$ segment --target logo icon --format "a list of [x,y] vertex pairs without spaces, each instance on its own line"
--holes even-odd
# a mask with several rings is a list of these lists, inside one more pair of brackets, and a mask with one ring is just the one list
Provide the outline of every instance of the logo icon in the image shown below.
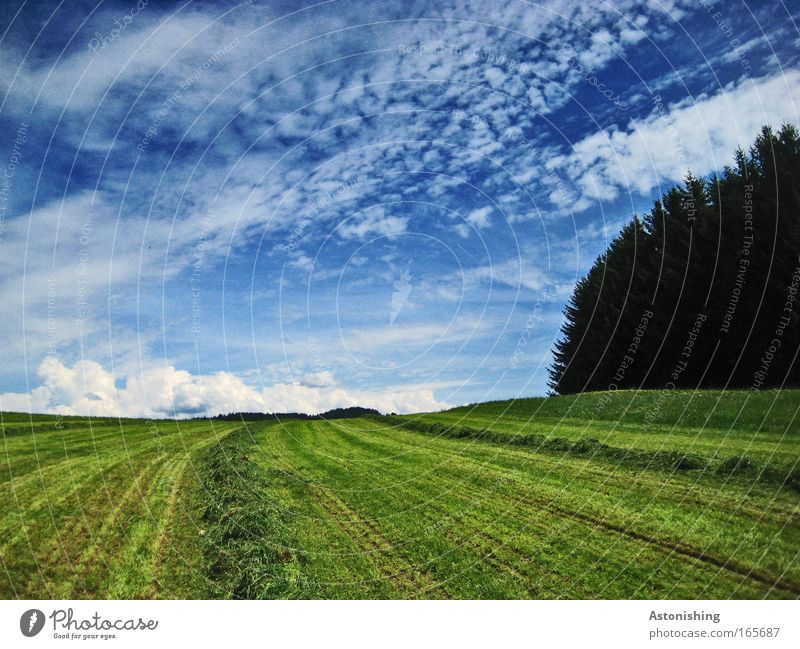
[[42,629],[45,623],[45,615],[41,610],[35,609],[30,609],[22,614],[20,621],[20,629],[23,635],[27,637],[32,637],[37,635]]
[[399,279],[393,282],[393,291],[391,297],[391,303],[390,326],[393,325],[395,320],[405,305],[412,290],[412,277],[408,266],[401,274]]

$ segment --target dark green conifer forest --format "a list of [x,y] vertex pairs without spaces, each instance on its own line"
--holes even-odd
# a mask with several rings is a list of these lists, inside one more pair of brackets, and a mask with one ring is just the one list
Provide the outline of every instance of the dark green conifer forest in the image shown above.
[[796,127],[786,124],[777,132],[765,126],[748,152],[736,151],[733,165],[706,180],[689,175],[681,186],[673,187],[657,201],[650,212],[629,222],[576,286],[568,304],[550,372],[550,387],[559,394],[626,388],[761,388],[796,385],[800,382],[797,354],[800,340],[800,307],[797,302],[800,280],[800,135]]

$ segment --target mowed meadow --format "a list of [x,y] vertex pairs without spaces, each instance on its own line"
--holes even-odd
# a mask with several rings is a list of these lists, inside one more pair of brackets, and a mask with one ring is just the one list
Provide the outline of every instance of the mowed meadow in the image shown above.
[[3,415],[2,506],[0,510],[0,597],[13,598],[800,598],[800,391],[622,392],[486,403],[431,414],[310,421],[156,421]]

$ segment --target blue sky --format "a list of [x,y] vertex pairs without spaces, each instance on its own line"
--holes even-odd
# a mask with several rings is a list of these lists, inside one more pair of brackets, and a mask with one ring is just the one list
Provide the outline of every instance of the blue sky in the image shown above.
[[314,412],[355,403],[403,413],[489,399],[545,394],[551,351],[571,289],[622,224],[690,170],[699,175],[721,169],[764,123],[799,122],[798,6],[779,2],[504,2],[142,2],[3,4],[0,22],[0,162],[4,167],[0,198],[0,298],[3,302],[0,409],[160,417],[247,410]]

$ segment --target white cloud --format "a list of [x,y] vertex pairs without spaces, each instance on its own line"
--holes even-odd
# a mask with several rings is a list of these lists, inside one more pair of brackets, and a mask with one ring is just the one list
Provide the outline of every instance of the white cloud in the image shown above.
[[[28,393],[0,393],[0,410],[73,415],[140,417],[181,417],[213,415],[238,411],[263,412],[303,412],[313,414],[339,407],[355,406],[372,407],[384,412],[415,412],[443,409],[449,405],[436,399],[431,388],[423,385],[397,386],[383,390],[366,390],[350,389],[339,386],[330,372],[321,372],[304,377],[303,382],[279,383],[260,389],[247,385],[237,375],[222,371],[206,375],[195,375],[171,366],[150,365],[139,373],[117,378],[94,361],[82,359],[69,368],[54,357],[47,357],[37,371],[43,384]],[[124,387],[115,387],[120,381]]]
[[[470,181],[497,200],[514,225],[535,217],[525,196],[550,197],[546,211],[553,217],[589,207],[592,197],[614,197],[629,183],[639,193],[684,173],[668,131],[656,113],[615,132],[584,137],[572,154],[555,156],[563,145],[553,143],[537,113],[556,113],[585,82],[553,44],[569,43],[593,73],[605,69],[645,34],[666,21],[663,13],[680,9],[673,1],[595,5],[556,0],[541,4],[444,0],[436,6],[441,20],[386,20],[386,24],[315,38],[326,31],[367,21],[382,9],[360,5],[325,4],[269,26],[279,9],[247,4],[228,14],[203,7],[171,14],[152,5],[98,57],[78,41],[96,28],[90,22],[58,60],[44,52],[23,63],[5,104],[23,116],[37,96],[36,120],[45,128],[60,122],[41,181],[54,194],[62,188],[59,175],[74,162],[77,183],[67,178],[64,200],[6,219],[7,233],[0,256],[0,298],[4,306],[0,363],[17,377],[39,364],[52,343],[62,361],[41,364],[42,386],[30,394],[5,394],[5,403],[98,412],[161,413],[222,409],[317,409],[372,400],[394,410],[430,408],[434,395],[417,390],[355,392],[339,385],[332,375],[306,375],[295,385],[278,372],[264,391],[229,373],[195,375],[170,367],[149,366],[140,375],[126,365],[116,389],[103,367],[120,368],[118,339],[128,336],[134,361],[153,344],[173,350],[182,345],[180,280],[202,245],[203,307],[210,315],[227,307],[216,299],[222,260],[235,263],[263,242],[258,288],[273,291],[270,272],[284,263],[308,273],[316,244],[333,231],[341,235],[331,246],[343,251],[367,238],[423,230],[428,226],[413,206],[386,215],[375,203],[430,200],[457,207]],[[462,280],[476,293],[491,282],[540,291],[546,278],[534,265],[546,257],[526,256],[522,267],[498,237],[485,236],[505,221],[481,207],[454,228],[465,244],[489,242],[493,266],[475,258],[469,269],[414,293],[416,328],[348,331],[346,341],[379,347],[382,355],[393,345],[422,346],[445,334],[445,340],[465,341],[473,332],[428,325],[442,315],[439,302],[463,299]],[[713,168],[713,153],[729,156],[737,143],[747,146],[760,123],[794,115],[798,73],[784,78],[729,87],[725,93],[667,107],[684,144],[686,162],[697,174]],[[218,49],[240,37],[234,51],[204,68],[171,108],[131,177],[132,154],[163,104]],[[209,368],[226,367],[229,338],[221,336],[210,316],[203,361]],[[100,189],[85,263],[79,255],[89,196],[73,189],[93,184],[95,171]],[[568,192],[544,173],[543,160],[575,180]],[[441,43],[443,49],[422,54],[398,51],[402,43]],[[341,271],[334,261],[318,265],[315,282]],[[481,124],[451,118],[454,107],[483,119]],[[99,169],[83,152],[112,152]],[[86,319],[77,327],[78,291],[86,302]],[[527,143],[500,134],[507,125],[531,140]],[[0,85],[7,89],[16,69],[0,69]],[[99,30],[112,14],[101,9],[95,14]],[[1,50],[9,60],[22,61],[24,51]],[[238,279],[236,272],[225,275],[225,290]],[[374,280],[373,269],[365,264],[359,272]],[[289,365],[303,356],[290,347]],[[71,365],[79,353],[94,360]],[[180,136],[193,146],[174,148]],[[52,317],[48,292],[57,295]],[[292,303],[294,285],[282,296]],[[435,310],[424,301],[436,297]]]
[[[412,326],[365,329],[352,329],[345,340],[346,348],[365,349],[373,349],[386,346],[427,346],[438,340],[448,332],[447,324],[429,324]],[[464,330],[459,330],[456,334],[458,339],[468,337],[468,332]]]
[[797,121],[800,102],[800,71],[792,70],[780,76],[746,81],[726,87],[714,96],[703,96],[667,107],[665,116],[657,108],[645,119],[632,121],[627,130],[594,133],[577,142],[572,154],[553,157],[548,164],[548,168],[564,170],[588,198],[614,199],[624,188],[645,196],[652,188],[682,180],[689,169],[696,175],[707,175],[729,163],[736,147],[748,148],[763,124],[778,126],[784,121]]
[[493,210],[489,205],[472,211],[467,217],[467,220],[475,227],[479,229],[483,228],[487,228],[491,225],[491,221],[489,217]]
[[376,236],[401,234],[406,231],[408,224],[408,217],[386,216],[383,209],[372,209],[365,215],[351,218],[342,223],[337,230],[342,238],[354,238],[363,239],[369,234]]
[[304,375],[301,384],[311,388],[329,387],[335,385],[336,383],[332,372],[326,370],[311,373]]
[[[119,313],[132,313],[138,305],[122,298],[134,293],[137,283],[152,286],[151,282],[163,282],[187,267],[193,258],[186,254],[165,267],[164,252],[168,245],[186,245],[169,236],[169,224],[132,215],[121,218],[105,193],[81,192],[62,200],[52,201],[28,213],[6,221],[4,236],[0,242],[0,301],[4,306],[0,361],[6,369],[39,360],[47,353],[61,352],[79,343],[90,344],[104,334],[110,338],[118,336],[108,319],[109,304],[113,303]],[[139,332],[144,338],[149,337],[149,332]],[[196,227],[193,235],[196,241],[198,236]]]
[[410,389],[400,387],[388,389],[382,391],[345,389],[340,387],[332,388],[316,388],[294,384],[278,384],[264,390],[264,398],[267,410],[277,412],[304,412],[317,413],[339,407],[356,406],[371,407],[383,412],[392,412],[403,413],[431,411],[445,409],[450,405],[436,399],[432,389],[416,386]]
[[465,285],[470,285],[477,282],[481,282],[505,285],[517,289],[523,288],[531,290],[540,290],[549,283],[546,274],[541,268],[526,261],[521,257],[517,259],[513,259],[494,264],[472,267],[463,272]]

